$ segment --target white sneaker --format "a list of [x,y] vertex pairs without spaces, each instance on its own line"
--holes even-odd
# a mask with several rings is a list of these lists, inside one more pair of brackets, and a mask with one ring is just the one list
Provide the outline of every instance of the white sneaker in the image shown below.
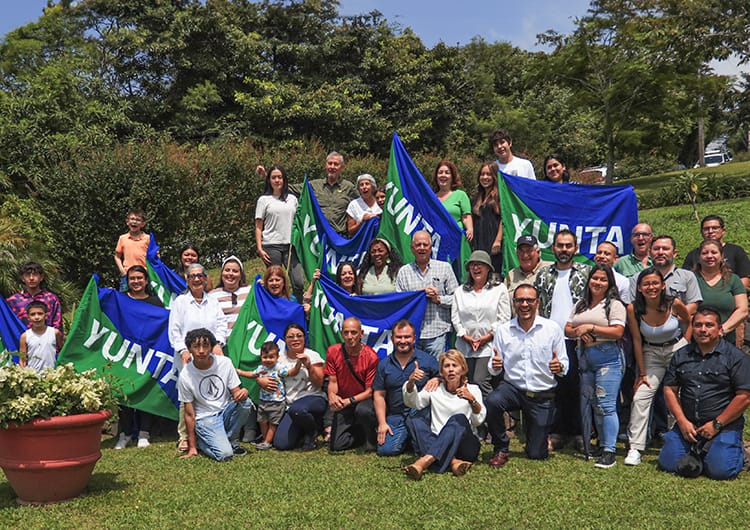
[[114,449],[119,450],[124,449],[131,440],[131,437],[126,434],[127,433],[122,432],[121,434],[120,432],[119,438],[116,444],[115,443]]
[[140,431],[139,434],[137,443],[137,447],[140,448],[146,448],[150,446],[149,437],[149,433],[145,431]]
[[626,457],[624,460],[624,465],[635,466],[641,464],[641,456],[640,452],[636,449],[631,448],[628,452]]

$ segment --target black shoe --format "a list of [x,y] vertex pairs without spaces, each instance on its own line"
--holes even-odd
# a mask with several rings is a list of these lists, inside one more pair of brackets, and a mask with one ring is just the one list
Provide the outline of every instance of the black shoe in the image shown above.
[[233,451],[234,456],[243,456],[247,455],[247,450],[242,447],[238,445],[236,445],[232,447]]
[[603,468],[605,469],[610,468],[616,465],[615,452],[603,452],[601,457],[598,460],[594,466],[598,468]]

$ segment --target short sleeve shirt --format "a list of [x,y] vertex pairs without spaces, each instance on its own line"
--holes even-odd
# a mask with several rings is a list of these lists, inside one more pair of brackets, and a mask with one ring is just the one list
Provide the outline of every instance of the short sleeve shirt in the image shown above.
[[351,363],[355,373],[365,383],[365,387],[357,380],[345,359],[342,343],[332,345],[328,348],[326,356],[325,375],[336,376],[338,387],[338,395],[345,399],[360,393],[366,389],[372,387],[379,359],[377,355],[371,347],[363,344],[359,355],[355,358],[349,357]]

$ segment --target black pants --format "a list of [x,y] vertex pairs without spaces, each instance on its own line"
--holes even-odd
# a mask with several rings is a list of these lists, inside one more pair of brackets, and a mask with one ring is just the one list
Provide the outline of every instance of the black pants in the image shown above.
[[371,452],[377,449],[377,421],[374,410],[372,399],[357,402],[354,407],[350,406],[339,411],[334,411],[329,446],[330,451],[342,451],[364,444],[365,451]]
[[522,409],[526,441],[526,455],[531,459],[544,459],[548,457],[548,447],[547,440],[555,415],[555,401],[553,397],[539,398],[531,398],[523,391],[506,382],[502,382],[486,399],[488,429],[492,436],[495,454],[502,452],[508,452],[510,440],[506,432],[503,413]]
[[570,436],[581,434],[580,390],[579,366],[575,340],[565,340],[569,363],[568,373],[563,377],[558,379],[555,401],[555,418],[550,432],[557,434]]

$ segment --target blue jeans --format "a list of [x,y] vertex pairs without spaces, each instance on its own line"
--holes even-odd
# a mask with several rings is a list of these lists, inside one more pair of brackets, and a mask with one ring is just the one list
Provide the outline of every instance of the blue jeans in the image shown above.
[[425,339],[419,339],[417,347],[436,358],[441,354],[446,351],[446,346],[448,333],[433,338]]
[[196,442],[199,450],[216,461],[224,461],[231,460],[233,453],[233,446],[237,445],[240,431],[245,424],[250,413],[254,406],[251,400],[248,398],[239,403],[232,401],[227,405],[221,413],[196,420],[195,425]]
[[403,414],[396,414],[387,416],[386,421],[393,433],[393,435],[387,433],[383,445],[378,445],[376,453],[380,456],[395,456],[403,453],[405,446],[411,439],[411,433],[413,430],[410,425],[416,418],[420,418],[430,424],[430,408],[426,407],[420,410],[409,409]]
[[617,411],[617,404],[620,385],[624,370],[624,357],[622,351],[616,342],[607,342],[585,348],[579,360],[582,412],[587,403],[593,410],[594,419],[602,449],[608,452],[615,452],[617,437],[619,430],[619,421]]
[[[742,428],[735,430],[722,430],[714,439],[703,461],[703,473],[714,480],[727,480],[735,478],[743,468],[743,457]],[[673,429],[667,432],[663,437],[664,445],[659,454],[658,461],[659,468],[669,472],[676,472],[677,463],[681,457],[688,453],[691,444],[683,438],[678,426],[676,424]]]
[[293,402],[286,412],[278,426],[273,439],[273,446],[278,450],[292,450],[299,446],[307,436],[308,441],[314,441],[328,405],[326,399],[321,396],[311,395],[302,397]]

